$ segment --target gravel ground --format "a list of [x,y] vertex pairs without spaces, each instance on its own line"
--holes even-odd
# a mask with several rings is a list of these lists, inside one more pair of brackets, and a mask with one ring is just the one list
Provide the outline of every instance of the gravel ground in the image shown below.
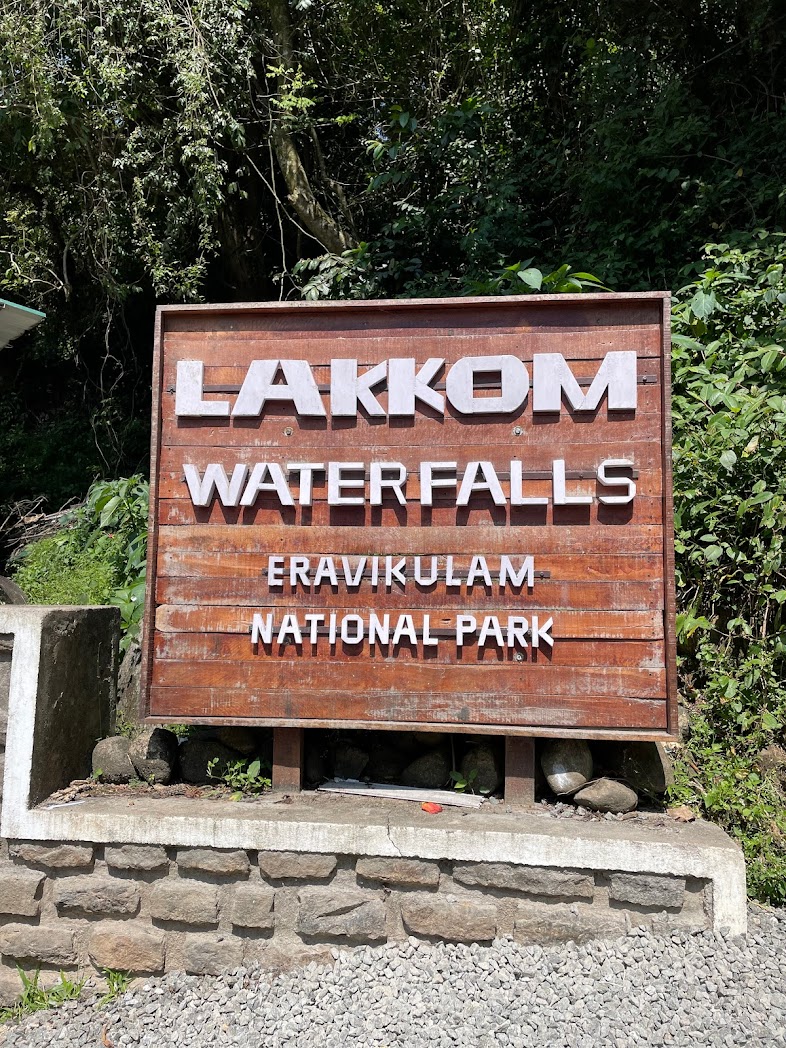
[[242,1045],[248,1048],[351,1048],[355,1046],[419,1046],[593,1048],[640,1046],[786,1046],[786,912],[751,908],[748,939],[731,939],[706,933],[657,939],[646,933],[631,933],[620,940],[543,948],[499,940],[489,947],[409,942],[335,954],[333,967],[308,966],[284,975],[244,968],[217,978],[173,974],[150,980],[99,1010],[94,999],[77,1001],[0,1028],[0,1043],[5,1047],[102,1048],[210,1048],[221,1045]]

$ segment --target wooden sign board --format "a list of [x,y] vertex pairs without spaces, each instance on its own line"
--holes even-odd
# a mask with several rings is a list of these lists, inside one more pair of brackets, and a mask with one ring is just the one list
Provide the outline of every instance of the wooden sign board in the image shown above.
[[307,727],[421,728],[514,735],[665,738],[675,729],[674,589],[669,416],[669,299],[665,293],[475,299],[162,307],[157,316],[145,692],[149,720]]

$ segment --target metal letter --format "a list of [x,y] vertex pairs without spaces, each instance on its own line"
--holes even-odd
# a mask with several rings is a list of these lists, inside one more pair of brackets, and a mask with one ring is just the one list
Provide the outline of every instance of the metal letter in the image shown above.
[[[520,409],[525,402],[529,391],[529,377],[524,363],[512,354],[483,357],[464,357],[453,364],[446,377],[446,391],[448,400],[455,409],[463,414],[511,413]],[[476,397],[474,385],[476,374],[499,373],[500,394],[492,397]]]
[[[326,417],[326,412],[309,364],[303,360],[255,360],[251,362],[233,410],[233,416],[252,417],[261,415],[267,401],[284,402],[293,401],[297,414],[304,416]],[[285,383],[276,385],[274,381],[279,367],[284,375]]]
[[591,504],[594,500],[592,495],[578,495],[570,496],[566,495],[565,464],[564,460],[553,460],[552,488],[553,492],[553,502],[555,506],[578,505],[584,505]]
[[444,415],[444,396],[429,385],[436,377],[444,362],[443,358],[429,358],[417,372],[415,358],[391,358],[388,363],[388,416],[411,416],[415,414],[416,400],[420,400]]
[[433,462],[429,461],[420,463],[420,486],[421,490],[420,501],[422,506],[433,506],[433,489],[455,487],[457,483],[457,478],[434,477],[434,471],[440,472],[446,470],[456,471],[458,462]]
[[625,467],[629,468],[633,466],[633,461],[625,459],[607,459],[602,462],[598,468],[597,475],[598,480],[602,485],[610,487],[627,487],[627,495],[599,495],[599,501],[604,504],[626,504],[631,502],[636,494],[636,483],[629,477],[609,477],[606,469],[618,467]]
[[558,353],[536,353],[533,358],[533,412],[560,412],[563,394],[574,411],[594,411],[598,406],[604,393],[608,390],[608,410],[635,410],[637,406],[637,355],[635,351],[611,351],[606,354],[586,394],[582,393],[581,389],[564,357]]
[[352,471],[364,470],[364,462],[328,462],[328,504],[336,506],[356,506],[363,505],[365,501],[365,496],[347,496],[342,494],[342,488],[365,488],[365,478],[347,478],[342,475],[345,470]]
[[387,375],[387,361],[383,362],[358,377],[358,363],[356,359],[338,358],[331,360],[331,372],[330,393],[331,415],[339,417],[357,417],[359,403],[371,417],[385,417],[385,412],[371,392],[372,388],[384,381]]
[[[404,465],[398,462],[370,462],[370,504],[378,506],[383,504],[382,489],[388,489],[395,493],[396,498],[401,505],[406,505],[406,499],[401,488],[406,483],[407,471]],[[384,472],[395,470],[397,475],[393,477],[383,477]]]
[[[506,506],[506,500],[495,470],[491,462],[487,461],[469,462],[459,490],[457,501],[457,506],[466,506],[474,493],[487,491],[491,493],[494,503],[499,506]],[[478,481],[477,477],[478,473],[482,473],[483,479]]]
[[234,466],[231,480],[228,479],[222,464],[212,463],[206,466],[204,477],[201,479],[197,467],[191,464],[184,464],[183,469],[192,502],[195,506],[205,507],[209,505],[216,492],[222,505],[234,507],[239,505],[242,490],[249,468],[241,463]]
[[204,363],[200,361],[177,361],[175,405],[175,414],[179,417],[202,417],[215,416],[228,417],[230,412],[229,401],[207,401],[203,399],[204,373]]

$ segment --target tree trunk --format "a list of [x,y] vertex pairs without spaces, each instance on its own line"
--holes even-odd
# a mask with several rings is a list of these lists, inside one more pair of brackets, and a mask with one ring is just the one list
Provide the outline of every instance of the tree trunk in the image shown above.
[[[271,139],[274,152],[288,191],[288,199],[305,228],[331,253],[339,254],[355,246],[355,240],[319,203],[310,184],[308,176],[293,138],[284,125],[284,117],[274,117]],[[294,68],[292,27],[287,0],[268,0],[274,40],[282,65],[286,70]],[[279,76],[279,91],[283,91],[285,84],[284,76]]]

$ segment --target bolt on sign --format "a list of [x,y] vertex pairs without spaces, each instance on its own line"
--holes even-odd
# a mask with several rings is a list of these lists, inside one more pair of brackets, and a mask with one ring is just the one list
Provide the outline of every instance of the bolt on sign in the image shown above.
[[162,307],[157,315],[145,695],[150,720],[250,723],[287,727],[417,727],[527,735],[666,738],[676,726],[668,324],[667,293],[476,299]]

